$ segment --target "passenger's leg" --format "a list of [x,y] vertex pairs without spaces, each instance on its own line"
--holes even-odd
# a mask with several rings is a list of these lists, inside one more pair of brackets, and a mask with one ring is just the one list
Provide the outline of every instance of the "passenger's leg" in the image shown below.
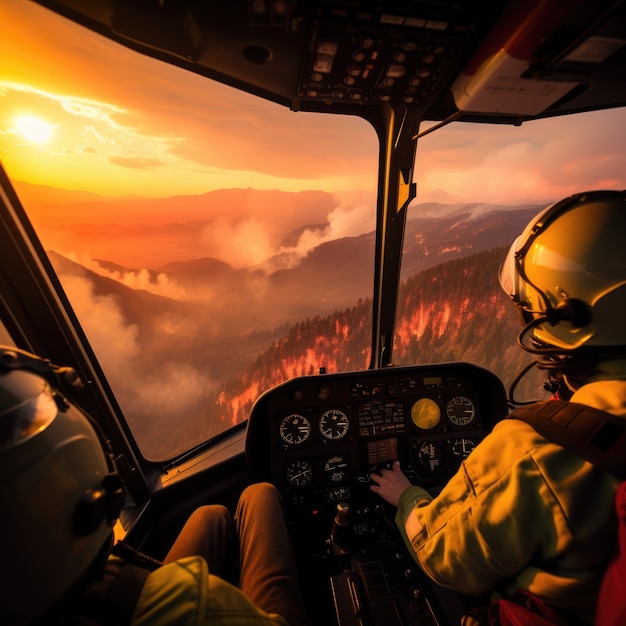
[[240,541],[240,562],[241,576],[239,586],[246,596],[265,612],[281,614],[290,626],[305,626],[309,623],[299,585],[295,559],[285,520],[282,498],[276,489],[268,483],[260,483],[249,486],[242,494],[235,515],[235,522]]
[[218,575],[223,573],[225,561],[235,536],[235,529],[231,515],[226,507],[219,505],[207,505],[196,509],[189,518],[165,558],[164,562],[169,563],[188,556],[202,556],[207,562],[211,573]]

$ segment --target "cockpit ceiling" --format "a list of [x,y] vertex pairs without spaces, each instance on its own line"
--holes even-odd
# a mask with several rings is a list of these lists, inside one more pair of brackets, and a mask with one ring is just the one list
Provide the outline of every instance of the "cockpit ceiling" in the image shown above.
[[416,108],[423,119],[438,121],[460,114],[470,121],[518,123],[528,119],[626,105],[626,9],[623,2],[598,2],[594,0],[516,0],[507,4],[503,1],[401,0],[231,0],[223,3],[204,0],[36,0],[42,4],[106,36],[152,56],[298,110],[361,114],[386,106]]

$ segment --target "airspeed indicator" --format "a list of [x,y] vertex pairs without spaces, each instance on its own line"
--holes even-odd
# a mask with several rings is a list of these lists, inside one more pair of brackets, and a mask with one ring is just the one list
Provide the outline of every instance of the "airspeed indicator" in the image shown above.
[[311,425],[307,418],[301,415],[294,413],[284,418],[280,425],[279,430],[281,438],[287,443],[293,445],[298,445],[307,440],[311,432]]

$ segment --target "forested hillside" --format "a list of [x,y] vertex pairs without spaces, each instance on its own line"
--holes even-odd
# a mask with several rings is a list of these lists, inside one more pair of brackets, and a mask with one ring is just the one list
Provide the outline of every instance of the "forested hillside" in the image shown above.
[[[154,269],[133,270],[104,260],[89,268],[50,251],[50,257],[140,445],[153,458],[167,458],[246,420],[258,395],[277,384],[297,376],[364,370],[370,362],[372,300],[360,294],[372,292],[364,283],[371,281],[371,235],[322,243],[294,267],[265,275],[257,269],[234,269],[210,257]],[[487,367],[509,384],[530,358],[515,344],[522,320],[501,290],[496,276],[507,247],[493,247],[511,240],[529,209],[520,209],[503,214],[491,212],[474,217],[464,211],[439,220],[426,217],[412,222],[407,229],[408,243],[403,256],[403,271],[413,270],[401,283],[393,358],[397,366],[462,360]],[[537,398],[543,375],[521,386],[517,398]],[[427,247],[423,232],[436,233]],[[314,316],[316,310],[333,311]]]
[[[466,361],[484,366],[498,374],[507,386],[530,358],[515,342],[522,324],[519,315],[498,284],[497,273],[507,248],[501,247],[442,264],[417,274],[403,282],[401,286],[396,337],[394,348],[394,364],[401,365],[457,361]],[[292,327],[288,334],[260,356],[245,370],[242,376],[224,385],[219,396],[212,398],[206,421],[207,425],[226,413],[234,424],[246,419],[253,402],[262,391],[291,377],[316,374],[324,367],[328,373],[366,368],[369,362],[371,303],[368,299],[359,302],[353,307],[323,318],[309,319]],[[536,398],[543,378],[540,374],[528,379],[519,389],[518,397],[530,394]]]

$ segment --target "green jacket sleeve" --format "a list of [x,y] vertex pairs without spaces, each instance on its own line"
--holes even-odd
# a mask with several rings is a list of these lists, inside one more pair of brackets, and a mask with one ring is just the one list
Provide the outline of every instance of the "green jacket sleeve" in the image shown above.
[[395,522],[399,529],[407,546],[411,549],[411,542],[407,534],[407,525],[411,529],[411,517],[415,516],[414,510],[418,507],[425,506],[431,502],[433,498],[426,490],[418,486],[414,486],[405,490],[401,496],[399,501],[398,508],[395,518]]

